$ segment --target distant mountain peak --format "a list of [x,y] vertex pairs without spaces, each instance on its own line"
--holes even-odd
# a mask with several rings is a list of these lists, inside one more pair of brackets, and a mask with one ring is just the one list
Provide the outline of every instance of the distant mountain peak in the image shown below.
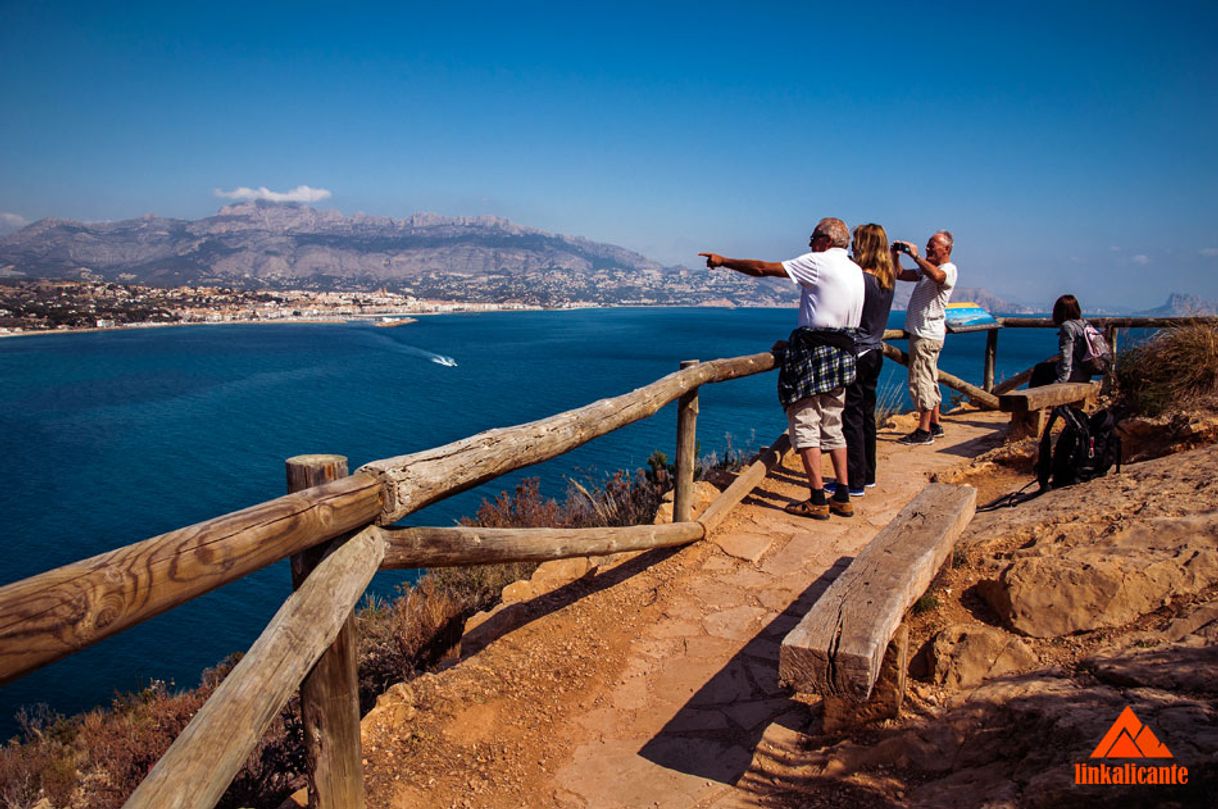
[[1210,315],[1218,313],[1218,303],[1203,299],[1196,295],[1176,292],[1171,292],[1162,306],[1138,313],[1149,316],[1177,316]]

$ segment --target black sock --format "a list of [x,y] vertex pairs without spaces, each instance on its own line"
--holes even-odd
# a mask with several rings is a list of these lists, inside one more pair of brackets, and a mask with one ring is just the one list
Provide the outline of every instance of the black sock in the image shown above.
[[834,499],[839,502],[849,502],[849,495],[848,486],[839,482],[835,490]]
[[810,500],[813,505],[826,505],[827,501],[825,497],[824,488],[812,490]]

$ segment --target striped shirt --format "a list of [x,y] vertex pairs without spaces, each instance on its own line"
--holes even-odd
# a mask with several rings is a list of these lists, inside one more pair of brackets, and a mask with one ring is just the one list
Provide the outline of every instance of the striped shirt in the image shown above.
[[905,331],[922,339],[945,340],[945,310],[957,280],[957,267],[949,261],[938,268],[946,274],[945,283],[939,284],[922,272],[908,303],[905,322]]

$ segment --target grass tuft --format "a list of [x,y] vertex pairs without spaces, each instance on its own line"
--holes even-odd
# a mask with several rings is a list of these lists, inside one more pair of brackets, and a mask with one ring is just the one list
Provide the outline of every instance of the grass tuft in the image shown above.
[[875,409],[875,422],[877,429],[886,428],[892,418],[902,412],[903,386],[897,383],[893,383],[884,387],[878,392]]
[[1133,413],[1153,417],[1173,408],[1211,396],[1218,391],[1218,327],[1205,324],[1189,324],[1161,329],[1151,339],[1120,354],[1116,364],[1116,374],[1121,397]]

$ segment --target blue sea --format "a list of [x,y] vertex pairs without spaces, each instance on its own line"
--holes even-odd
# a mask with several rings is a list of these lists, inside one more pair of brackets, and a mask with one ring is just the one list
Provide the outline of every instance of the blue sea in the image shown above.
[[[0,339],[0,450],[8,471],[0,496],[7,551],[0,585],[283,494],[285,458],[304,452],[348,455],[352,471],[370,460],[422,450],[493,428],[534,420],[643,386],[677,369],[679,361],[758,353],[789,333],[796,317],[793,309],[751,310],[647,308],[444,315],[391,329],[356,323],[198,326]],[[286,561],[259,572],[0,688],[0,739],[13,733],[18,706],[43,703],[70,714],[109,701],[117,691],[137,690],[155,679],[193,687],[202,669],[250,645],[291,589]],[[476,511],[480,502],[532,475],[541,478],[543,494],[562,500],[568,478],[599,480],[615,470],[639,468],[655,448],[673,454],[676,409],[671,405],[658,414],[544,464],[520,471],[412,514],[407,524],[447,525]],[[759,448],[778,435],[785,426],[771,373],[704,387],[698,424],[701,452]],[[1018,372],[1057,351],[1053,329],[1004,330],[999,343],[999,378]],[[941,365],[945,370],[980,383],[985,336],[950,335]],[[380,573],[370,592],[391,596],[412,574]],[[904,369],[888,362],[880,386],[903,390]]]

